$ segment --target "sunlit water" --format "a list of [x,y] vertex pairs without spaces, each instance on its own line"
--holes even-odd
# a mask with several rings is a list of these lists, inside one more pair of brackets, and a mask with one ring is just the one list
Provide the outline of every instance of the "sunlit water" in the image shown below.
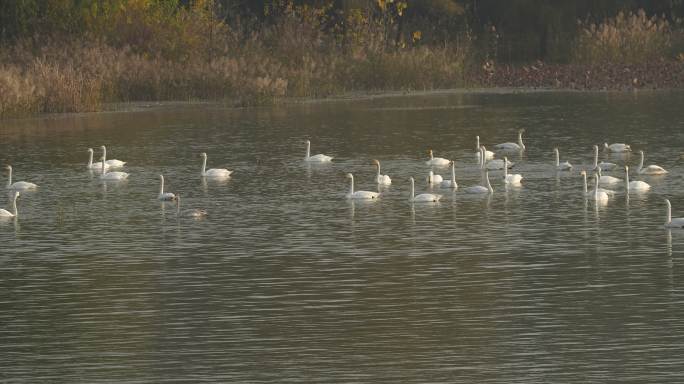
[[[684,93],[510,93],[506,92],[392,97],[231,110],[218,105],[168,105],[117,112],[3,121],[0,126],[0,163],[14,165],[14,179],[39,183],[39,190],[19,197],[19,220],[0,221],[0,381],[5,382],[462,382],[684,382],[684,232],[664,230],[666,196],[672,201],[675,216],[684,216]],[[625,195],[623,186],[605,207],[583,199],[579,170],[592,164],[592,144],[626,142],[646,152],[646,163],[664,166],[671,173],[663,177],[630,177],[653,185],[650,193]],[[504,188],[499,171],[490,174],[495,193],[489,197],[466,195],[461,189],[482,183],[475,161],[475,134],[487,145],[516,140],[517,128],[525,128],[526,153],[510,155],[524,179],[522,188]],[[410,205],[408,177],[416,177],[418,192],[425,192],[427,149],[456,161],[459,191],[432,189],[445,196],[438,205]],[[129,181],[105,185],[85,168],[88,148],[108,144],[108,157],[128,161]],[[376,203],[348,203],[346,172],[354,172],[357,189],[375,190],[372,159],[379,159],[394,182]],[[157,202],[158,175],[165,174],[167,190],[183,195],[183,207],[207,209],[207,219],[177,218],[174,205]],[[208,165],[236,171],[227,183],[200,179],[201,152],[209,153]],[[302,161],[307,137],[312,140],[312,152],[335,156],[333,164],[306,166]],[[552,167],[554,145],[576,166],[574,172],[556,173]],[[601,158],[636,167],[639,156],[613,157],[601,152]],[[450,178],[448,168],[437,173]],[[1,194],[0,207],[9,200]]]

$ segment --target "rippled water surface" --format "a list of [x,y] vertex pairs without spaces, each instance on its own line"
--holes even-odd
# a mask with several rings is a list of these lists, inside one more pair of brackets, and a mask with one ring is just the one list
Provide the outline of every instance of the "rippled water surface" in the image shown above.
[[[684,232],[664,230],[666,196],[672,201],[675,216],[684,216],[684,93],[538,93],[460,93],[308,103],[264,108],[232,109],[216,105],[173,105],[133,108],[129,111],[2,121],[0,127],[0,163],[14,165],[14,179],[36,182],[40,188],[19,197],[19,220],[0,221],[0,382],[456,382],[463,383],[608,382],[683,382],[684,374]],[[659,164],[671,172],[663,177],[630,176],[653,185],[650,193],[625,195],[622,185],[607,205],[597,207],[583,198],[580,169],[592,166],[592,144],[624,142],[646,151],[646,164]],[[524,175],[523,187],[504,188],[499,171],[490,174],[495,193],[487,197],[467,195],[462,190],[482,181],[474,156],[476,134],[486,146],[515,140],[517,128],[525,128],[526,153],[510,153],[515,172]],[[433,189],[445,196],[437,205],[410,205],[408,177],[416,177],[418,192],[427,192],[425,159],[430,148],[439,156],[455,160],[459,191]],[[127,161],[128,182],[104,184],[85,168],[87,148],[108,145],[108,157]],[[351,203],[344,198],[348,188],[347,172],[354,172],[357,189],[375,190],[372,159],[379,159],[394,182],[375,203]],[[158,175],[165,174],[167,190],[182,194],[183,208],[203,208],[209,213],[204,220],[176,216],[175,205],[157,202]],[[235,170],[227,183],[201,179],[201,152],[207,152],[209,166]],[[309,166],[302,162],[307,137],[312,141],[312,152],[335,156],[333,164]],[[554,145],[576,166],[573,172],[557,173],[552,166]],[[617,157],[601,152],[602,160],[637,166],[639,156]],[[447,178],[448,169],[434,169]],[[3,192],[0,207],[9,204]],[[623,171],[610,173],[624,179]]]

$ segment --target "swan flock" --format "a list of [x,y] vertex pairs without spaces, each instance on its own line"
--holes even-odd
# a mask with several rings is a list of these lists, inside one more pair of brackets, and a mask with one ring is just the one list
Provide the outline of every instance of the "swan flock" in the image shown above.
[[[588,191],[587,170],[583,169],[579,172],[583,180],[583,197],[604,203],[610,200],[615,194],[614,190],[600,188],[601,185],[624,185],[625,193],[644,193],[652,190],[651,185],[641,180],[630,180],[629,167],[624,164],[624,180],[613,176],[601,174],[620,168],[615,163],[598,162],[599,146],[593,145],[593,167],[588,168],[594,171],[594,190]],[[508,160],[508,156],[498,159],[496,153],[487,150],[481,143],[479,134],[476,138],[476,163],[473,167],[481,171],[482,184],[464,187],[462,192],[468,194],[494,194],[494,189],[490,180],[490,171],[503,171],[502,178],[504,185],[522,187],[523,175],[508,172],[515,165]],[[450,189],[456,194],[458,188],[455,160],[435,156],[433,150],[429,149],[426,165],[430,167],[427,178],[427,187]],[[126,181],[130,173],[110,169],[126,167],[127,162],[106,158],[106,146],[100,146],[102,154],[98,162],[93,162],[94,152],[92,148],[87,148],[88,156],[86,169],[100,172],[99,178],[103,181]],[[392,184],[392,180],[388,174],[381,174],[381,162],[375,158],[372,162],[376,170],[373,183],[377,185],[378,191],[355,190],[355,179],[353,173],[346,173],[349,183],[349,190],[344,197],[354,200],[379,200],[384,193],[381,188],[388,189]],[[24,181],[12,182],[13,166],[7,165],[8,174],[6,187],[9,192],[9,210],[0,208],[0,218],[17,218],[19,214],[17,204],[18,199],[22,192],[39,190],[37,184]],[[172,201],[176,202],[179,215],[198,217],[206,215],[206,211],[197,209],[186,211],[180,211],[180,195],[164,191],[165,180],[163,175],[159,175],[159,191],[156,199],[165,202]],[[412,203],[437,203],[442,199],[442,195],[428,192],[416,194],[415,177],[409,177],[410,191],[408,200]],[[200,174],[201,178],[226,179],[230,178],[233,171],[223,168],[206,169],[208,155],[204,151],[200,154],[202,165]],[[517,151],[521,153],[527,149],[523,141],[524,130],[520,128],[516,142],[507,142],[493,146],[497,151],[508,152]],[[644,150],[639,150],[640,160],[636,171],[637,175],[665,175],[669,172],[659,165],[644,166]],[[306,140],[305,162],[331,164],[334,157],[322,154],[311,155],[311,142]],[[666,220],[664,225],[669,228],[684,228],[684,218],[671,218],[672,205],[668,199],[664,199],[666,203]],[[574,166],[567,161],[561,161],[559,148],[553,148],[554,159],[553,166],[555,171],[571,172]],[[609,144],[604,142],[603,149],[611,153],[631,153],[631,145],[620,143]],[[445,179],[432,168],[450,167],[451,179]]]

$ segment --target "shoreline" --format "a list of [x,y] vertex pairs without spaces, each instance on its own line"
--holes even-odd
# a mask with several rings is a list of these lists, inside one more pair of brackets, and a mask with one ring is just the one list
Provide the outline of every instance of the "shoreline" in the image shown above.
[[234,99],[178,100],[140,101],[104,103],[100,111],[41,113],[22,116],[0,118],[0,122],[36,119],[71,117],[82,115],[121,113],[132,113],[166,109],[181,106],[215,106],[228,109],[246,109],[269,108],[279,106],[288,106],[370,100],[388,98],[415,97],[425,96],[481,94],[505,95],[510,94],[559,93],[621,94],[638,93],[684,92],[684,86],[678,87],[643,88],[635,87],[621,89],[599,88],[561,88],[546,86],[496,87],[479,86],[475,87],[449,88],[429,90],[399,90],[376,91],[354,91],[323,97],[285,97],[279,98],[273,103],[249,105],[239,105]]

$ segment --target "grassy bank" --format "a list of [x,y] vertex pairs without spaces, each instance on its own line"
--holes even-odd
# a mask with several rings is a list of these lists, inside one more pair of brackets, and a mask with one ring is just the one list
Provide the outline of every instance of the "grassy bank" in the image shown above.
[[77,19],[70,31],[54,27],[59,33],[16,38],[0,47],[0,117],[22,116],[41,113],[99,111],[105,103],[162,100],[221,100],[240,105],[264,105],[289,97],[324,97],[352,92],[426,90],[489,86],[556,87],[602,89],[622,89],[628,86],[684,87],[681,65],[684,59],[681,28],[662,18],[648,17],[643,13],[620,14],[599,23],[581,22],[573,46],[572,63],[560,65],[504,65],[496,62],[498,32],[493,30],[476,38],[467,29],[440,41],[435,38],[428,40],[416,26],[401,26],[407,2],[379,1],[364,8],[351,8],[343,12],[331,12],[331,5],[314,7],[283,0],[274,2],[265,12],[267,20],[232,20],[216,17],[213,1],[194,1],[190,6],[141,0],[128,0],[119,3],[127,6],[89,9],[65,16]]

